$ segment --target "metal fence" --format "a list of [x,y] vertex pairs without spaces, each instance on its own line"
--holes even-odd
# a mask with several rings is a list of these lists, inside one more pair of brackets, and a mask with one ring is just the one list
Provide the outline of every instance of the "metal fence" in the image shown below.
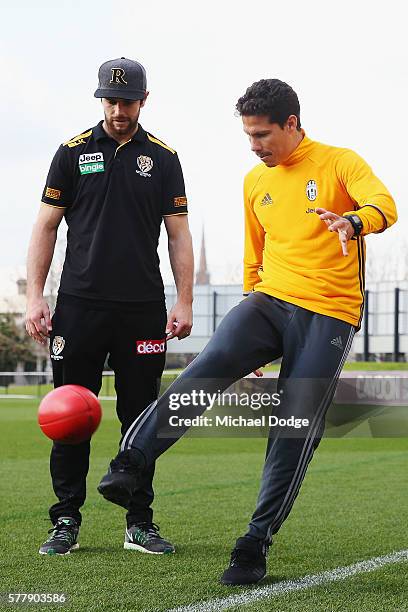
[[[361,329],[356,335],[349,358],[366,361],[373,360],[404,361],[408,360],[408,288],[405,281],[400,286],[387,282],[374,285],[365,292],[365,309]],[[220,285],[196,287],[193,307],[194,313],[194,324],[191,337],[181,343],[169,343],[168,347],[170,352],[196,353],[202,350],[226,313],[243,299],[241,285]],[[176,299],[175,287],[166,286],[166,299],[168,310],[173,305]]]
[[[52,371],[44,371],[42,372],[0,372],[0,399],[38,399],[44,397],[47,393],[53,389],[53,376]],[[102,383],[99,398],[107,400],[115,400],[116,398],[114,375],[113,371],[107,370],[102,373]],[[162,379],[162,390],[175,379],[180,372],[178,369],[164,371]]]
[[[408,281],[402,281],[396,288],[395,283],[384,282],[369,286],[366,292],[365,309],[361,329],[355,336],[349,360],[408,361]],[[191,336],[181,342],[173,340],[168,343],[168,367],[183,367],[198,353],[203,349],[225,315],[243,299],[241,285],[207,285],[205,286],[195,286],[193,307],[194,313],[194,324]],[[32,385],[40,387],[51,383],[51,373],[30,372],[25,375],[23,386]],[[0,393],[7,394],[11,385],[21,386],[22,372],[0,374]],[[170,309],[176,300],[176,288],[169,284],[165,289],[167,308]],[[51,369],[51,364],[45,365],[44,356],[37,362],[37,370]],[[113,382],[109,379],[109,383],[113,389]],[[21,370],[26,368],[21,364]]]
[[362,359],[366,361],[370,360],[374,354],[387,355],[392,361],[406,361],[407,355],[408,321],[408,291],[395,286],[392,290],[380,291],[366,290],[365,295],[365,310],[361,328],[359,335],[363,337],[362,354]]

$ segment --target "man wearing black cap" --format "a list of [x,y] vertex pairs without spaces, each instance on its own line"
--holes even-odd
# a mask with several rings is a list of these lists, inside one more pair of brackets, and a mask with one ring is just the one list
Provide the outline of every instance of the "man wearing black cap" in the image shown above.
[[[189,335],[192,325],[193,252],[187,218],[187,202],[182,171],[176,152],[144,129],[138,122],[140,111],[147,99],[146,72],[141,63],[121,57],[104,63],[99,70],[99,85],[94,95],[102,100],[105,118],[96,126],[86,130],[61,145],[53,159],[42,196],[42,205],[34,227],[28,254],[28,276],[26,330],[33,339],[44,345],[49,336],[55,386],[79,384],[99,394],[105,360],[114,371],[117,396],[117,413],[124,433],[133,421],[156,396],[165,361],[166,340],[175,337],[182,339]],[[58,500],[50,509],[50,517],[54,526],[48,539],[40,548],[40,554],[66,554],[79,547],[77,541],[81,517],[80,508],[85,501],[90,445],[89,441],[77,445],[53,444],[50,462],[53,487]],[[174,547],[160,536],[152,511],[154,465],[127,506],[127,524],[124,548],[156,554],[174,552]],[[43,292],[54,249],[58,226],[64,216],[68,229],[66,254],[55,312],[52,319]],[[162,218],[168,235],[169,254],[177,290],[177,300],[167,318],[157,250]]]

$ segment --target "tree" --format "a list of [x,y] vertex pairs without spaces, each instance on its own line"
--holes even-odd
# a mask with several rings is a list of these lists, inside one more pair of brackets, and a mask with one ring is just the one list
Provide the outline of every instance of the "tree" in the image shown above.
[[19,362],[30,361],[36,360],[30,346],[30,341],[29,337],[21,333],[15,322],[14,315],[10,313],[2,313],[0,316],[0,371],[15,371]]

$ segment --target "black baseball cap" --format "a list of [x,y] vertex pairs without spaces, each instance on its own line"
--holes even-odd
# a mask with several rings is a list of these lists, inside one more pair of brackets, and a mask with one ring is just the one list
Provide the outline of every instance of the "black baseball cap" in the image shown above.
[[107,61],[100,66],[98,74],[99,83],[97,89],[93,95],[97,98],[120,98],[134,100],[140,100],[145,98],[147,86],[146,72],[144,67],[139,62],[122,57],[117,59]]

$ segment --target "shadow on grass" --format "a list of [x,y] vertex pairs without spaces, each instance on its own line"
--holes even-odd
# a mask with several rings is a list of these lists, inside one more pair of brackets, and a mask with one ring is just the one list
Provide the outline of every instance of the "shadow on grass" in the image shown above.
[[75,556],[79,555],[80,556],[84,554],[101,554],[105,553],[109,554],[123,552],[123,545],[119,545],[115,545],[109,546],[110,545],[100,546],[91,546],[87,545],[83,546],[81,545],[79,549],[72,552]]
[[217,558],[229,558],[233,546],[225,546],[219,543],[212,544],[196,542],[184,542],[183,544],[175,543],[176,549],[176,554],[183,558],[187,556],[202,557],[207,559],[210,554],[212,559]]
[[264,579],[259,582],[255,584],[239,585],[222,585],[229,591],[231,590],[235,592],[238,592],[242,590],[252,590],[263,587],[263,586],[267,586],[279,583],[285,581],[292,579],[287,576],[267,575]]
[[295,580],[297,579],[290,576],[284,575],[278,575],[272,574],[274,575],[267,575],[264,580],[263,580],[255,586],[263,586],[270,585],[281,582],[291,580]]
[[106,554],[110,555],[114,554],[121,558],[126,557],[132,558],[133,557],[142,560],[148,558],[172,558],[176,557],[179,549],[177,548],[177,554],[170,554],[158,555],[145,553],[135,550],[125,550],[123,547],[123,542],[116,545],[94,546],[87,545],[83,546],[81,545],[79,549],[71,552],[74,556],[88,554],[86,555]]

